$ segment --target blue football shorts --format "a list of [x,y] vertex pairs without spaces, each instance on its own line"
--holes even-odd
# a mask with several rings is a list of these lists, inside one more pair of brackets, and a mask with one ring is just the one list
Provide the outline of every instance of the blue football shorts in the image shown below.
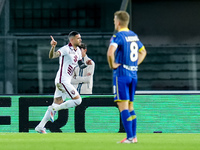
[[121,76],[119,77],[113,77],[113,88],[114,98],[114,102],[125,101],[133,102],[137,84],[137,78],[132,78],[128,76]]

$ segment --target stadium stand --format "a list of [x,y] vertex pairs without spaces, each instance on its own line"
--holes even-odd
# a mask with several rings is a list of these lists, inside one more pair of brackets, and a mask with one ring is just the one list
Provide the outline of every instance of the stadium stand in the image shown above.
[[[107,65],[106,53],[113,30],[113,12],[120,8],[121,0],[105,1],[107,0],[97,1],[93,1],[89,0],[83,1],[76,0],[72,1],[64,1],[60,0],[56,1],[43,0],[39,1],[33,0],[28,1],[24,0],[0,0],[0,2],[5,4],[1,5],[0,22],[0,44],[1,48],[0,63],[0,94],[22,94],[35,93],[46,94],[54,92],[54,80],[58,65],[58,60],[49,60],[48,55],[50,38],[50,34],[53,34],[54,38],[58,41],[59,47],[67,43],[67,35],[71,29],[77,29],[82,35],[83,41],[88,44],[88,54],[96,63],[95,69],[93,94],[104,93],[112,94],[112,72]],[[151,2],[151,8],[148,4],[134,0],[127,10],[132,10],[134,30],[141,37],[147,37],[142,40],[147,50],[147,56],[143,63],[139,66],[138,77],[138,90],[197,90],[200,88],[199,84],[200,78],[199,74],[200,68],[200,54],[199,37],[195,38],[199,40],[194,41],[194,35],[197,36],[200,31],[195,29],[199,27],[199,22],[194,23],[191,29],[185,31],[184,23],[193,23],[188,19],[198,20],[198,15],[192,15],[193,11],[188,7],[195,8],[198,6],[199,2],[188,1],[184,3],[172,2],[165,1],[164,4],[171,7],[181,5],[182,7],[177,7],[169,14],[167,9],[158,2]],[[159,17],[157,22],[151,19],[153,14],[157,16],[156,11],[162,9],[160,16],[171,15],[170,16],[172,23],[165,24],[163,18]],[[172,15],[175,12],[180,11],[188,15],[185,9],[186,6],[191,17],[181,17]],[[7,65],[10,55],[6,52],[12,52],[11,56],[14,63]],[[176,25],[176,18],[179,18],[178,23],[178,30],[171,25]],[[140,12],[141,5],[148,10],[146,12]],[[152,39],[158,37],[155,44],[151,43]],[[175,40],[174,34],[178,34],[178,40]],[[181,37],[182,31],[183,29],[185,37]],[[197,13],[198,14],[199,9],[194,9]],[[14,89],[9,93],[10,87]],[[168,36],[166,41],[163,36]],[[170,28],[170,34],[166,35]],[[189,33],[195,30],[195,34]],[[13,75],[8,76],[11,72]],[[146,22],[150,23],[147,26]],[[168,30],[168,24],[170,27]],[[186,42],[183,44],[179,43]]]

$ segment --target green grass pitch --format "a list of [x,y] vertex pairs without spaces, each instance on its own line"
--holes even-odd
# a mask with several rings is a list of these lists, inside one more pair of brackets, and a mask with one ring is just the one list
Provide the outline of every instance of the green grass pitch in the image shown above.
[[150,134],[142,133],[137,133],[138,139],[138,144],[117,144],[116,142],[121,140],[125,137],[125,133],[51,133],[47,134],[27,133],[0,133],[0,150],[126,150],[130,149],[137,150],[200,150],[200,134],[186,134],[164,133],[148,133]]

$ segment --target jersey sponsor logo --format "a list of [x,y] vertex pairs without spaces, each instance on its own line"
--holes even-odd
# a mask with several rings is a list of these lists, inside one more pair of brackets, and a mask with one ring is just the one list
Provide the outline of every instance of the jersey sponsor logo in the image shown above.
[[139,38],[136,36],[127,36],[129,37],[125,37],[126,41],[128,42],[139,41]]
[[128,70],[133,71],[138,71],[138,66],[129,66],[124,64],[123,67]]

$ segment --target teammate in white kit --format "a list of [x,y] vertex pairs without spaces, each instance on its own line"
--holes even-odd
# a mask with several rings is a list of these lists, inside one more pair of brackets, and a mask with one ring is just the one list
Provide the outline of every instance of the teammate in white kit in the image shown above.
[[93,84],[93,78],[95,66],[95,62],[88,57],[87,52],[87,45],[83,43],[80,44],[82,45],[78,47],[81,49],[82,55],[82,59],[84,63],[85,61],[85,64],[88,60],[92,60],[91,61],[92,64],[87,67],[83,69],[81,69],[81,68],[77,66],[77,68],[76,66],[73,73],[73,77],[71,81],[72,84],[77,90],[80,94],[92,94]]
[[[81,36],[78,32],[74,31],[70,32],[68,37],[69,39],[69,44],[62,47],[55,52],[55,48],[57,44],[57,43],[51,35],[51,46],[52,46],[49,53],[49,58],[51,59],[60,57],[59,58],[59,69],[56,76],[55,80],[55,84],[56,88],[54,95],[54,101],[52,105],[48,107],[48,108],[43,118],[36,128],[35,129],[37,132],[42,133],[46,133],[46,129],[44,127],[50,118],[50,122],[54,122],[54,116],[56,112],[62,109],[67,109],[81,104],[82,100],[82,99],[78,92],[71,83],[71,81],[74,69],[78,64],[80,68],[84,68],[88,66],[86,65],[91,65],[91,60],[88,60],[85,65],[85,63],[83,63],[82,58],[81,49],[77,46],[80,46],[82,41]],[[63,101],[67,98],[71,98],[71,100]]]

